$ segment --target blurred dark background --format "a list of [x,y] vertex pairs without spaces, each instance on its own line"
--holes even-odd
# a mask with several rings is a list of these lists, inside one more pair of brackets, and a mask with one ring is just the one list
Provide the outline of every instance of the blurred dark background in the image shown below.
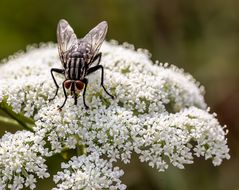
[[[194,164],[186,167],[185,171],[171,167],[166,172],[160,173],[139,162],[137,158],[133,159],[133,164],[124,166],[125,174],[122,180],[128,185],[128,189],[153,189],[172,190],[176,189],[189,190],[193,189],[214,190],[239,190],[239,137],[239,71],[239,0],[233,0],[162,0],[84,0],[54,0],[50,1],[44,0],[39,1],[21,0],[0,0],[0,60],[23,48],[29,44],[52,41],[56,42],[56,26],[59,19],[64,18],[70,23],[79,37],[84,35],[100,21],[107,20],[109,25],[107,39],[115,39],[121,43],[126,41],[135,45],[136,48],[147,48],[152,54],[152,59],[176,65],[193,75],[206,89],[205,98],[212,111],[217,113],[222,125],[227,124],[229,131],[228,138],[230,149],[231,159],[218,167],[213,167],[211,163],[202,159],[196,159]],[[50,189],[51,184],[41,182],[39,189]],[[4,130],[1,126],[0,131],[2,135]]]

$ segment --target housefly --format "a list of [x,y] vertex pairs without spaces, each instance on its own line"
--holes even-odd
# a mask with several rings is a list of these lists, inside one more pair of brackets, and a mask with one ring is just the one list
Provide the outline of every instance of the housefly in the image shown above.
[[88,81],[87,76],[92,73],[98,70],[101,70],[101,85],[106,93],[113,99],[114,98],[106,89],[104,85],[104,67],[100,63],[102,54],[99,50],[105,38],[107,32],[108,26],[106,21],[101,22],[91,30],[81,39],[77,39],[76,35],[71,27],[66,20],[62,19],[58,22],[57,30],[57,34],[58,50],[61,63],[62,63],[63,69],[55,68],[51,68],[51,75],[56,87],[56,91],[54,97],[49,100],[53,100],[57,95],[59,87],[53,74],[55,72],[61,74],[65,76],[65,80],[62,82],[62,86],[65,98],[63,104],[59,108],[60,111],[63,108],[67,100],[67,96],[66,89],[70,91],[74,99],[74,104],[77,105],[77,97],[79,92],[83,90],[83,102],[86,109],[89,108],[85,101],[85,95],[87,87]]

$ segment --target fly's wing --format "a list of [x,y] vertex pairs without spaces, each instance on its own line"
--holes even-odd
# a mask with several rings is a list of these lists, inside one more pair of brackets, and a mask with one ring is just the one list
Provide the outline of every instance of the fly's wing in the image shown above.
[[73,46],[77,46],[78,43],[77,38],[73,30],[66,20],[62,19],[61,19],[58,24],[57,29],[57,35],[58,49],[61,62],[62,62],[64,67],[65,67],[66,59],[66,52],[67,52],[72,49]]
[[82,40],[81,38],[82,41],[89,43],[90,47],[90,53],[92,56],[92,58],[97,54],[104,40],[108,29],[108,25],[106,21],[102,21],[96,26],[87,34],[85,36]]

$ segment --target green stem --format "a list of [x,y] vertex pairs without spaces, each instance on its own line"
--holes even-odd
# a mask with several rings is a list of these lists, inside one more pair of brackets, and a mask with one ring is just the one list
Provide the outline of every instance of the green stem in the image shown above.
[[78,144],[76,148],[77,156],[80,156],[86,154],[85,146],[83,145]]
[[11,119],[7,117],[1,116],[0,114],[0,123],[3,123],[8,125],[13,126],[19,127],[19,123],[15,120]]
[[25,129],[33,132],[33,130],[31,126],[27,125],[27,123],[28,123],[32,125],[34,124],[34,121],[21,115],[22,114],[18,114],[11,110],[11,108],[7,103],[3,101],[3,102],[0,103],[0,110],[1,110],[6,114],[12,119],[14,120]]

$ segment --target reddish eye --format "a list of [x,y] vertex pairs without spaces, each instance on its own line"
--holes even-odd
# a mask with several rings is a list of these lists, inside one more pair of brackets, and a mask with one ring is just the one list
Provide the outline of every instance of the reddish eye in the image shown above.
[[71,86],[72,82],[69,80],[68,80],[64,82],[64,85],[66,89],[69,89]]
[[78,90],[82,90],[84,86],[84,83],[78,80],[78,81],[75,82],[76,86],[76,87]]

